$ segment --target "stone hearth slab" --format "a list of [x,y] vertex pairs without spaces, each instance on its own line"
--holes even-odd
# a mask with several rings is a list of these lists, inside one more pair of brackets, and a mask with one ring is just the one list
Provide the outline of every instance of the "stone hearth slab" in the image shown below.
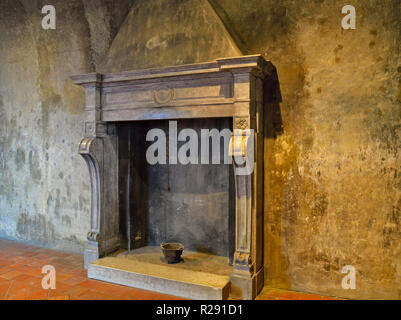
[[[184,262],[175,264],[170,266],[176,269],[183,269],[225,276],[230,276],[232,272],[232,266],[229,265],[229,258],[212,254],[193,251],[185,249],[182,255]],[[144,246],[146,247],[136,248],[129,253],[125,250],[118,251],[109,256],[154,264],[162,266],[166,266],[166,262],[161,251],[160,246]]]
[[190,270],[174,268],[174,265],[161,265],[115,257],[107,257],[92,262],[88,267],[88,277],[92,279],[100,280],[133,287],[177,296],[191,299],[206,300],[223,300],[228,298],[230,286],[230,281],[228,276],[217,275],[209,273]]

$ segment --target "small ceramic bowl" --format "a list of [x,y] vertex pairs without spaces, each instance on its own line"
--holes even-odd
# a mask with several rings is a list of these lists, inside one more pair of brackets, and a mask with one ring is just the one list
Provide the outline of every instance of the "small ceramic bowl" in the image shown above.
[[160,245],[160,246],[162,250],[165,260],[170,264],[181,262],[182,260],[181,256],[184,249],[184,246],[180,243],[164,243]]

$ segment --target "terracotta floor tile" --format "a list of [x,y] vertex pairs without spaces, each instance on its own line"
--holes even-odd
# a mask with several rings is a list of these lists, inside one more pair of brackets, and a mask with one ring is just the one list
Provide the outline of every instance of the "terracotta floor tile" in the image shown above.
[[73,286],[78,285],[86,281],[87,279],[86,277],[82,277],[73,275],[69,279],[61,280],[60,281],[66,284],[71,285]]
[[30,289],[31,288],[24,283],[17,282],[12,280],[8,291],[4,298],[7,300],[26,300],[26,298],[27,294]]
[[300,297],[303,297],[299,300],[322,300],[322,297],[318,295],[308,294],[307,295],[303,295]]
[[32,262],[35,259],[32,259],[20,256],[16,256],[18,257],[11,258],[8,260],[13,260],[15,264],[25,265]]
[[17,268],[22,267],[25,265],[22,263],[16,262],[13,264],[11,264],[4,267],[15,270]]
[[69,297],[73,296],[77,297],[83,294],[88,291],[89,291],[89,288],[85,287],[82,287],[78,285],[73,285],[75,286],[72,286],[68,289],[64,291],[64,294],[71,296]]
[[59,272],[58,273],[56,268],[56,277],[57,281],[64,282],[65,284],[65,281],[73,277],[75,275],[66,273]]
[[69,256],[69,253],[62,252],[54,250],[44,249],[42,249],[41,252],[53,257],[60,257],[64,258]]
[[24,283],[29,286],[37,287],[41,287],[41,279],[37,277],[32,276],[27,274],[22,274],[12,279],[15,281],[21,282]]
[[84,277],[87,279],[87,270],[84,270],[83,267],[82,268],[74,269],[70,269],[62,268],[61,271],[65,273],[71,274],[75,276],[79,276]]
[[28,290],[26,297],[29,300],[47,300],[48,298],[49,291],[41,288],[30,288],[30,290]]
[[132,288],[128,286],[120,285],[112,283],[101,281],[95,280],[91,280],[93,281],[100,285],[103,289],[109,289],[111,290],[116,289],[120,289],[131,290]]
[[19,291],[12,294],[8,294],[5,298],[5,300],[26,300],[28,288],[24,288],[20,290]]
[[41,278],[42,278],[46,275],[42,274],[41,267],[40,269],[36,267],[35,268],[28,266],[21,266],[16,268],[15,269],[15,270],[21,272],[21,273],[36,277]]
[[34,259],[40,261],[44,264],[52,264],[52,263],[55,259],[55,257],[52,257],[47,255],[39,254],[38,254],[33,256]]
[[38,252],[34,250],[32,251],[25,250],[25,251],[18,253],[21,255],[22,255],[27,258],[30,257],[28,258],[33,258],[33,255],[34,257],[37,253]]
[[105,294],[91,290],[89,290],[84,293],[78,296],[72,296],[71,298],[75,300],[119,300],[118,297],[114,297],[110,295]]
[[96,289],[102,286],[103,282],[89,279],[86,280],[86,281],[80,284],[80,286],[86,287],[90,289]]
[[323,296],[322,295],[321,300],[345,300],[340,298],[334,297],[329,297]]
[[11,271],[15,271],[16,270],[11,269],[8,267],[0,267],[0,277],[1,279],[1,275],[7,273]]
[[3,278],[0,277],[0,283],[5,282],[9,282],[10,280]]
[[280,298],[280,299],[285,300],[300,300],[301,297],[300,294],[293,292],[284,292],[286,293],[281,293]]
[[22,274],[21,272],[17,271],[10,271],[0,274],[0,277],[11,280],[12,279]]
[[[53,300],[118,300],[122,299],[129,300],[176,300],[181,298],[149,291],[88,279],[87,272],[83,266],[83,255],[66,253],[4,240],[0,240],[0,299],[10,299],[15,300],[19,299],[42,300],[48,299]],[[338,298],[284,290],[266,287],[259,296],[258,300],[327,300],[338,300]],[[41,271],[44,265],[53,265],[56,269],[56,290],[43,290],[41,280],[44,276]]]
[[0,267],[4,266],[8,266],[9,265],[14,264],[14,261],[10,259],[0,259]]
[[8,281],[2,282],[0,282],[0,300],[3,300],[5,295],[7,292],[10,286],[10,281],[6,280]]
[[32,262],[27,264],[27,266],[36,267],[40,267],[41,269],[44,265],[42,261],[37,260],[33,259]]
[[69,300],[69,296],[67,295],[59,295],[61,296],[48,297],[48,300]]
[[49,297],[51,297],[64,295],[68,294],[66,293],[70,288],[71,290],[72,285],[68,285],[57,281],[56,284],[56,289],[50,289],[49,292]]
[[[109,291],[111,290],[106,290],[100,289],[102,290],[98,290],[99,293],[109,295],[115,297],[115,299],[128,300],[134,300],[133,297],[134,296],[135,296],[124,290],[118,290]],[[136,296],[138,296],[137,294]]]

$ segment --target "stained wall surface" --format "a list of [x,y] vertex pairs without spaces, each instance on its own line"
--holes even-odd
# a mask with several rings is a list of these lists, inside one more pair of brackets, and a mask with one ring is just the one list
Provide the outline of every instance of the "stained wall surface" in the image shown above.
[[[399,0],[353,0],[357,18],[356,30],[343,30],[341,26],[343,1],[335,0],[214,0],[209,3],[189,0],[137,1],[124,0],[18,1],[2,0],[0,8],[0,236],[78,252],[82,251],[89,226],[90,195],[87,168],[77,153],[77,144],[82,136],[82,126],[79,120],[84,108],[84,92],[68,80],[69,75],[96,71],[114,71],[197,62],[231,55],[260,53],[276,65],[283,100],[272,121],[266,119],[274,134],[265,137],[265,266],[266,284],[281,287],[352,298],[401,298],[401,62],[400,55],[401,5]],[[55,4],[57,11],[57,30],[43,30],[41,9],[44,4]],[[357,290],[342,290],[342,267],[350,264],[356,268]]]

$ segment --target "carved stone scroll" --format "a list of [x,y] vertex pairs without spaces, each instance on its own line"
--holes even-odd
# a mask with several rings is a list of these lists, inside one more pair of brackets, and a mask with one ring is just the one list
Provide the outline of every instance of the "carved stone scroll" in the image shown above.
[[79,153],[84,159],[88,167],[91,184],[91,211],[90,220],[91,228],[87,235],[88,245],[85,251],[84,258],[84,263],[86,267],[89,263],[119,248],[118,219],[118,190],[117,169],[116,165],[118,162],[117,153],[113,146],[113,140],[115,145],[117,140],[111,136],[103,136],[105,137],[84,138],[79,145]]

